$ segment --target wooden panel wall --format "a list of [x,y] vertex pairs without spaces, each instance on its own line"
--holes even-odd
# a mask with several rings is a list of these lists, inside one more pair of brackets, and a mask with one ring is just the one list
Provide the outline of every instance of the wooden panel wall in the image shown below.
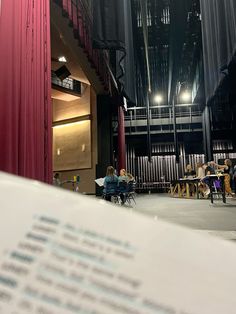
[[[91,194],[95,193],[95,186],[97,155],[97,109],[96,94],[90,86],[87,86],[82,98],[71,102],[67,102],[53,99],[53,118],[54,122],[72,118],[80,117],[86,115],[90,115],[92,119],[79,122],[74,124],[56,127],[54,129],[54,171],[60,172],[61,181],[72,180],[75,175],[80,175],[80,182],[79,186],[80,192],[83,192]],[[64,188],[72,189],[72,184],[65,184]]]
[[55,171],[91,168],[91,125],[90,120],[86,121],[82,121],[66,125],[58,126],[53,129],[53,150],[54,162],[53,167]]

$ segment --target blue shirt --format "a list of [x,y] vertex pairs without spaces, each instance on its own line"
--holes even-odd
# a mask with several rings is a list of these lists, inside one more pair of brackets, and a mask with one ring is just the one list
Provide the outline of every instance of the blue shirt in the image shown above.
[[117,189],[118,182],[118,178],[115,174],[114,176],[106,176],[104,182],[104,188],[103,192],[107,194],[112,194],[116,193]]

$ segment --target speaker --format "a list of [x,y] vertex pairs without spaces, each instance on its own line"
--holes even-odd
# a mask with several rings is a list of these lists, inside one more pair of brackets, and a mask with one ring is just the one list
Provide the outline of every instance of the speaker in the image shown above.
[[61,80],[63,80],[70,76],[71,74],[67,67],[64,64],[63,66],[59,68],[59,69],[55,71],[56,76]]

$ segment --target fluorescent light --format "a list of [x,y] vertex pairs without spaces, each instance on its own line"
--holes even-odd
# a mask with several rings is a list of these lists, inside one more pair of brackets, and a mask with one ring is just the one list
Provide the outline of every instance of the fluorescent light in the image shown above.
[[71,126],[82,124],[88,121],[91,121],[89,120],[84,120],[82,121],[73,122],[57,125],[51,127],[56,128],[61,128]]
[[62,56],[58,58],[58,61],[61,62],[66,63],[67,61],[66,57],[64,56]]
[[154,102],[159,104],[162,103],[163,99],[162,95],[158,94],[154,96]]
[[181,100],[185,101],[183,102],[191,101],[191,99],[192,97],[190,92],[188,91],[186,91],[182,93],[181,96]]

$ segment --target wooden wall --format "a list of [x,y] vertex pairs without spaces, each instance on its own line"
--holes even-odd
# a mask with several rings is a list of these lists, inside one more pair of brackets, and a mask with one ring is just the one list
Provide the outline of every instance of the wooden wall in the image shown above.
[[[85,91],[80,99],[68,102],[56,99],[53,99],[53,121],[60,124],[53,128],[53,170],[60,173],[61,181],[72,180],[75,175],[80,175],[80,182],[79,186],[80,192],[83,192],[91,194],[95,193],[95,184],[94,182],[96,173],[97,153],[97,130],[96,95],[93,89],[87,84]],[[71,123],[68,123],[69,119],[83,119],[85,116],[85,120]],[[65,184],[64,188],[72,189],[72,184]],[[63,123],[67,120],[65,125]]]

